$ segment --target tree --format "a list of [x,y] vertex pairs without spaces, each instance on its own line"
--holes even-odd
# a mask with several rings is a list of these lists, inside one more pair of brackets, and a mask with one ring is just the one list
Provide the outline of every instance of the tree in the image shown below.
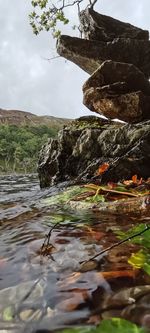
[[44,125],[41,125],[36,127],[32,127],[22,126],[18,127],[13,125],[0,125],[0,171],[6,172],[13,171],[17,172],[22,170],[26,173],[27,171],[31,172],[36,170],[36,166],[40,149],[43,144],[48,140],[48,138],[56,136],[58,129],[56,128],[50,128]]
[[93,8],[97,0],[60,0],[58,1],[54,0],[53,2],[50,0],[31,0],[31,3],[34,9],[29,15],[30,23],[32,27],[34,34],[38,34],[43,30],[49,31],[51,30],[53,37],[59,38],[58,37],[60,36],[61,32],[59,28],[61,22],[65,25],[69,23],[69,20],[67,16],[66,18],[66,8],[71,6],[75,6],[79,15],[81,8],[81,4],[85,7],[83,8],[89,7]]

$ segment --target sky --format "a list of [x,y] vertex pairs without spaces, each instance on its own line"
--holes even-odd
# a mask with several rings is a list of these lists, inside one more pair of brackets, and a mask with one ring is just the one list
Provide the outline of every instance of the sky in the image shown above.
[[[34,35],[29,24],[28,15],[31,10],[30,0],[1,0],[0,9],[0,97],[0,108],[27,111],[39,115],[46,115],[67,118],[75,118],[89,114],[93,114],[82,105],[82,85],[89,76],[76,65],[60,57],[49,61],[47,59],[57,56],[55,46],[55,42],[49,33],[43,32],[38,36]],[[95,9],[101,13],[112,16],[122,21],[131,23],[144,29],[150,30],[150,22],[149,18],[150,8],[150,0],[98,0]],[[73,24],[76,23],[76,9],[70,7],[68,14],[72,20]],[[72,35],[75,33],[67,26],[67,30],[62,32]],[[76,32],[77,37],[79,32]]]

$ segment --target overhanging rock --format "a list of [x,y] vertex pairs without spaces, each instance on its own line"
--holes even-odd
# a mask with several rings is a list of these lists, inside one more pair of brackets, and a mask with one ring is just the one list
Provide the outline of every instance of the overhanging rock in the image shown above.
[[59,39],[57,43],[57,51],[59,55],[73,62],[85,71],[91,75],[105,60],[112,60],[117,62],[121,62],[130,63],[134,65],[140,69],[144,73],[146,77],[150,77],[150,41],[144,40],[140,40],[128,38],[117,38],[112,41],[108,42],[100,41],[88,40],[75,37],[71,37],[66,35],[62,35]]

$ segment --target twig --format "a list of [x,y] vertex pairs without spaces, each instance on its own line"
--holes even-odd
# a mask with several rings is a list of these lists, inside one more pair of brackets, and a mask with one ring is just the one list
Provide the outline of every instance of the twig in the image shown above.
[[84,184],[86,185],[82,185],[87,188],[95,189],[96,193],[95,195],[96,197],[99,193],[101,189],[103,192],[114,193],[118,194],[125,195],[133,197],[138,197],[142,195],[130,192],[124,191],[115,190],[107,188],[106,188],[103,186],[101,186],[93,184],[86,184],[88,185]]
[[129,241],[134,238],[141,235],[147,231],[148,230],[150,230],[150,226],[146,226],[145,229],[140,232],[137,233],[118,242],[117,242],[114,244],[108,247],[95,255],[89,259],[85,261],[80,262],[81,264],[86,263],[92,260],[93,260],[99,256],[122,244],[128,241]]
[[45,238],[40,250],[41,254],[43,249],[46,245],[48,247],[50,244],[50,239],[52,232],[56,227],[56,226],[61,223],[57,222],[50,230],[48,234],[44,236],[46,237]]

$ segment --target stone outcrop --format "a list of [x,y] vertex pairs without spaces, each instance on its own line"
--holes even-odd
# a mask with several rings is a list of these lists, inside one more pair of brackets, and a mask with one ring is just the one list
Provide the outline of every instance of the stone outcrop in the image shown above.
[[131,63],[140,69],[144,73],[146,77],[150,77],[150,41],[142,40],[138,40],[130,38],[117,38],[110,42],[99,41],[91,40],[87,40],[75,37],[71,37],[66,35],[62,35],[58,41],[57,46],[57,51],[59,55],[73,62],[86,72],[91,74],[106,60],[111,60],[121,62]]
[[80,29],[82,32],[84,38],[87,39],[103,41],[107,42],[108,41],[112,41],[116,38],[130,38],[140,40],[148,40],[149,38],[149,32],[146,30],[141,29],[132,25],[131,24],[120,21],[108,16],[100,14],[96,12],[91,8],[85,8],[87,9],[82,11],[79,15],[80,21]]
[[111,180],[116,181],[129,178],[134,174],[146,178],[149,176],[150,154],[150,121],[145,122],[134,125],[124,124],[113,122],[109,122],[93,116],[94,117],[83,117],[73,122],[71,126],[66,127],[61,131],[59,132],[58,139],[52,139],[42,149],[38,166],[41,187],[46,187],[64,181],[72,181],[80,183],[90,180],[95,179],[95,172],[102,163],[107,162],[111,165],[108,170],[102,177],[102,181],[106,182]]
[[92,8],[88,8],[80,13],[80,29],[84,39],[65,36],[61,36],[58,43],[57,48],[58,53],[68,59],[74,62],[84,70],[88,72],[91,76],[83,86],[84,98],[84,103],[90,110],[101,114],[112,119],[117,118],[126,122],[132,123],[136,123],[150,118],[150,85],[148,79],[150,76],[150,44],[148,31],[136,27],[132,25],[95,12]]
[[139,122],[145,119],[150,119],[150,84],[144,75],[138,68],[131,64],[116,62],[109,60],[103,63],[91,76],[85,83],[83,87],[84,98],[83,103],[92,111],[102,114],[108,118],[116,118],[130,123]]
[[[57,45],[57,50],[58,54],[73,62],[92,76],[83,84],[84,103],[90,110],[106,116],[110,120],[106,121],[95,117],[90,117],[77,120],[76,122],[59,132],[58,139],[49,141],[42,149],[38,167],[41,187],[45,187],[59,182],[68,181],[78,183],[85,181],[97,181],[96,175],[96,171],[99,166],[105,162],[109,163],[109,169],[97,180],[102,182],[115,181],[131,178],[135,173],[140,177],[146,178],[149,177],[150,156],[150,87],[149,79],[150,75],[150,44],[148,31],[136,27],[130,24],[119,21],[107,16],[96,13],[92,8],[88,8],[80,13],[80,29],[84,39],[62,35],[59,39]],[[118,118],[128,124],[122,124],[109,121],[113,118]]]

